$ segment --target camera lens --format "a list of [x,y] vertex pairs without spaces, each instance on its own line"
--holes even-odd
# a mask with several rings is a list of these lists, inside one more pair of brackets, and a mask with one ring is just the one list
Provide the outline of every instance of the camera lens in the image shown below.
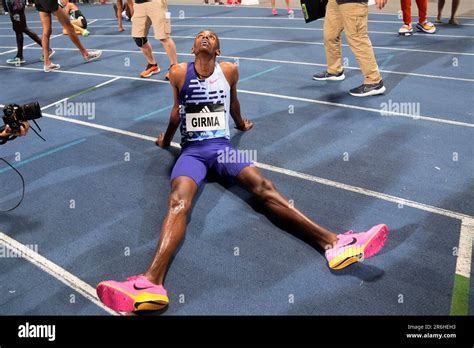
[[24,104],[21,108],[22,117],[22,121],[37,119],[42,117],[42,114],[40,106],[38,102],[31,102],[33,103]]

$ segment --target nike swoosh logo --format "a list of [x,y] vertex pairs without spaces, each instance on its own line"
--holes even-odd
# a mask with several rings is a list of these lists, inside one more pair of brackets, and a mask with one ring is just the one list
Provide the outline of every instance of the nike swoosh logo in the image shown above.
[[219,78],[216,79],[212,81],[212,80],[209,81],[211,85],[212,84],[213,84],[219,80]]
[[135,283],[133,286],[135,290],[143,290],[148,289],[153,287],[154,286],[142,287],[137,287]]
[[357,240],[354,236],[352,240],[350,243],[349,243],[341,247],[344,247],[355,244],[357,241]]

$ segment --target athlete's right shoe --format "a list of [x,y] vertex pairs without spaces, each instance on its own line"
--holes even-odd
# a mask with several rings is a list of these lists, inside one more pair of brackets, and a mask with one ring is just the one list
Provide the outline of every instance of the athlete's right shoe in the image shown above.
[[90,32],[86,29],[84,29],[81,35],[85,37],[89,36]]
[[278,10],[275,8],[276,9],[272,9],[272,14],[273,16],[277,16],[278,14]]
[[368,231],[360,233],[354,233],[353,231],[349,231],[343,234],[337,236],[338,240],[335,246],[325,251],[325,255],[330,268],[335,269],[342,269],[354,263],[371,257],[378,253],[382,248],[388,235],[388,227],[384,224],[380,224],[373,227]]
[[161,71],[160,67],[156,64],[157,65],[148,64],[145,70],[141,72],[140,77],[142,78],[146,78],[150,77],[155,74],[157,74]]
[[88,62],[99,59],[100,58],[102,54],[102,50],[88,50],[88,56],[85,58],[84,58],[86,62]]
[[328,80],[333,81],[341,81],[345,79],[344,71],[342,71],[338,74],[332,74],[326,71],[319,73],[313,75],[313,80],[322,81]]
[[116,311],[123,312],[130,312],[146,310],[161,310],[169,304],[169,300],[166,289],[161,285],[157,285],[151,282],[143,275],[129,277],[126,281],[120,282],[110,280],[101,282],[97,287],[97,294],[100,300],[108,307]]
[[399,30],[399,35],[406,36],[411,36],[413,33],[413,28],[411,24],[404,24]]
[[44,65],[44,72],[51,72],[51,71],[60,69],[60,65],[59,64],[55,64],[51,62],[49,65]]

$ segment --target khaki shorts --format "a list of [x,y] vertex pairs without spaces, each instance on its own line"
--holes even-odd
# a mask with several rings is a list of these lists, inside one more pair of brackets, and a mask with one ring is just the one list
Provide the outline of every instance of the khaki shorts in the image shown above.
[[134,4],[134,13],[132,19],[132,37],[138,38],[143,37],[147,37],[151,24],[153,26],[155,38],[159,40],[169,38],[171,33],[171,27],[170,18],[166,18],[167,8],[167,0],[152,0],[152,2],[147,2],[138,4]]

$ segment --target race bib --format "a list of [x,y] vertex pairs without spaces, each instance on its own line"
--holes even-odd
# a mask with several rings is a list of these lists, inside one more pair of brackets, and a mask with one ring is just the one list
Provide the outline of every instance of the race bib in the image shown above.
[[190,104],[185,106],[186,120],[186,130],[195,132],[196,131],[209,131],[222,130],[226,129],[226,124],[225,111],[224,104]]

